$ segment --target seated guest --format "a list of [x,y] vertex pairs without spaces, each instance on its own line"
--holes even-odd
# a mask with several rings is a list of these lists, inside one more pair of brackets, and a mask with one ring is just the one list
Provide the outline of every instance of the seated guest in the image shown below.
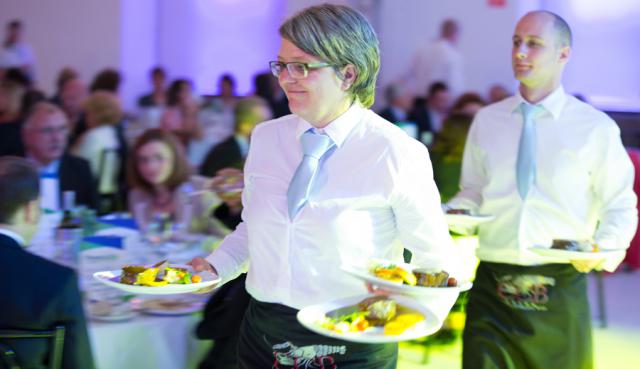
[[[196,333],[199,339],[214,339],[214,346],[200,364],[199,369],[237,368],[236,354],[235,350],[239,336],[239,328],[250,298],[244,287],[245,283],[245,274],[223,285],[209,301],[205,307],[203,319],[197,327]],[[271,119],[271,113],[268,103],[263,99],[256,96],[245,98],[239,101],[235,109],[235,134],[211,150],[201,168],[201,173],[209,176],[218,175],[222,177],[232,175],[242,175],[239,170],[234,171],[228,167],[242,168],[248,152],[249,139],[254,127],[259,123]],[[236,194],[219,194],[225,202],[216,208],[214,216],[228,228],[233,231],[241,221],[240,214],[242,208],[240,198],[240,192]]]
[[193,88],[190,81],[183,79],[177,79],[170,85],[167,96],[167,108],[163,113],[160,119],[160,127],[165,130],[174,133],[183,143],[186,147],[192,138],[200,138],[201,134],[197,119],[198,109],[198,104],[197,100],[193,95]]
[[454,196],[460,189],[460,178],[463,153],[468,132],[473,118],[466,114],[451,114],[444,122],[441,132],[436,137],[430,151],[430,154],[433,167],[434,179],[440,193],[442,203],[446,202]]
[[442,127],[443,120],[447,116],[449,112],[451,96],[448,86],[442,82],[434,82],[429,88],[426,100],[422,100],[420,104],[415,104],[409,115],[408,121],[416,122],[420,139],[423,133],[428,131],[437,134]]
[[286,115],[291,114],[288,104],[288,100],[277,80],[270,71],[269,72],[261,73],[254,76],[254,94],[265,99],[269,104],[274,118],[278,118]]
[[103,91],[110,92],[117,95],[119,90],[120,84],[122,79],[120,73],[116,70],[108,68],[98,73],[94,78],[90,86],[90,92]]
[[380,112],[380,116],[392,123],[402,122],[407,120],[407,112],[410,107],[406,105],[409,100],[408,96],[401,85],[397,83],[390,83],[385,90],[385,98],[388,105]]
[[56,105],[61,106],[61,92],[64,85],[66,81],[72,79],[80,77],[78,73],[74,68],[70,67],[64,67],[58,74],[56,81],[56,90],[55,94],[51,97],[50,101]]
[[487,104],[485,102],[480,95],[474,92],[468,92],[459,96],[454,103],[450,111],[454,114],[465,114],[474,117],[479,110]]
[[124,158],[121,157],[121,144],[116,127],[121,121],[123,114],[118,98],[114,94],[104,91],[100,91],[92,94],[86,101],[84,105],[87,130],[71,149],[71,153],[89,161],[92,173],[97,182],[98,190],[101,200],[98,210],[102,213],[109,212],[114,205],[112,198],[118,191],[118,176],[121,163]]
[[235,123],[234,134],[211,149],[207,155],[200,168],[200,174],[211,177],[215,176],[220,169],[231,167],[241,169],[244,163],[248,151],[250,135],[256,125],[261,122],[271,119],[271,112],[267,101],[257,96],[245,98],[239,101],[234,111]]
[[128,161],[127,170],[130,188],[128,200],[129,210],[136,217],[136,221],[144,228],[156,215],[161,214],[169,216],[177,224],[185,224],[188,231],[221,235],[223,232],[217,222],[210,217],[212,209],[220,203],[219,199],[207,190],[194,196],[188,192],[204,190],[207,183],[200,177],[190,177],[190,167],[185,157],[184,148],[173,134],[159,129],[152,129],[143,133],[136,141],[133,147]]
[[488,103],[490,104],[498,102],[503,100],[506,98],[511,96],[511,92],[504,86],[500,84],[494,84],[489,88],[488,95]]
[[22,127],[22,140],[24,144],[24,156],[35,163],[39,169],[41,176],[56,179],[58,204],[62,204],[62,193],[66,191],[72,191],[76,194],[75,198],[76,204],[87,206],[96,209],[98,201],[96,187],[89,164],[86,160],[65,153],[69,131],[67,118],[61,109],[50,103],[42,102],[35,105]]
[[[23,249],[30,241],[37,228],[40,215],[38,173],[36,168],[25,159],[14,157],[2,157],[0,161],[0,278],[2,285],[2,298],[0,320],[0,329],[35,330],[48,330],[60,325],[65,326],[65,333],[62,357],[62,369],[90,369],[94,366],[76,274],[72,269],[59,265],[28,252]],[[26,342],[15,340],[2,340],[16,352],[17,360],[21,368],[45,368],[48,360],[48,346],[46,340],[30,340]]]
[[149,94],[144,95],[139,98],[137,103],[139,108],[160,107],[166,105],[166,99],[167,99],[165,86],[166,80],[166,73],[164,69],[159,66],[155,66],[151,71],[151,78],[153,89]]
[[46,95],[42,91],[35,89],[30,89],[22,95],[19,119],[21,122],[25,120],[29,114],[32,108],[38,103],[47,101]]
[[87,128],[84,112],[84,103],[88,95],[88,91],[84,82],[80,78],[74,77],[66,80],[62,83],[60,91],[60,106],[67,116],[70,124],[70,129],[71,133],[69,143],[70,147],[74,145],[79,137],[86,132]]
[[21,100],[25,90],[18,84],[11,82],[2,82],[0,85],[0,124],[12,123],[18,121],[20,114]]

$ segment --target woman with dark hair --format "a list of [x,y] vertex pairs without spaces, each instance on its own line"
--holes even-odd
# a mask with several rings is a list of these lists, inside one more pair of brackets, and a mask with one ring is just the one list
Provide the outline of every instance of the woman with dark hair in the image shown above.
[[201,131],[197,120],[198,108],[198,104],[197,100],[193,95],[193,87],[190,81],[185,79],[179,79],[172,82],[167,93],[167,107],[160,119],[160,127],[164,130],[174,133],[186,147],[191,139],[197,139],[201,137]]
[[187,225],[184,231],[222,235],[221,227],[210,216],[212,209],[221,202],[213,193],[201,192],[208,183],[203,177],[191,176],[191,169],[186,159],[184,148],[173,134],[159,129],[151,129],[139,136],[133,147],[128,161],[127,168],[130,190],[128,199],[129,209],[143,229],[157,214],[162,214],[172,219],[174,223]]
[[[192,259],[194,269],[211,271],[227,282],[247,269],[246,288],[252,298],[239,331],[238,360],[240,368],[318,367],[395,369],[397,362],[397,344],[358,344],[318,335],[303,327],[295,318],[300,308],[368,292],[365,284],[346,275],[339,267],[344,263],[365,262],[371,258],[384,258],[402,262],[404,248],[412,250],[416,263],[455,272],[458,259],[451,254],[453,246],[440,205],[440,198],[433,180],[427,149],[400,129],[371,111],[380,61],[377,35],[363,15],[346,6],[326,4],[305,9],[283,23],[279,30],[282,40],[277,60],[270,62],[270,67],[286,94],[293,114],[260,124],[253,130],[249,153],[244,167],[243,220],[209,257]],[[456,298],[437,306],[448,310]]]

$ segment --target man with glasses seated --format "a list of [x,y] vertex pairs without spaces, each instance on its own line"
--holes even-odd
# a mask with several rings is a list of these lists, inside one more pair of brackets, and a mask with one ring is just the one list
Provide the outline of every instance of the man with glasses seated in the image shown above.
[[[74,271],[30,253],[22,248],[29,243],[37,228],[40,216],[39,175],[36,167],[26,159],[8,156],[0,158],[0,287],[2,294],[0,305],[0,330],[49,330],[61,325],[65,327],[61,368],[66,369],[90,369],[94,367],[80,292],[78,288],[77,277]],[[36,339],[2,341],[16,352],[17,361],[21,368],[45,368],[48,355],[48,346],[44,340]]]
[[43,102],[35,105],[22,127],[22,134],[25,150],[25,157],[31,160],[39,167],[45,208],[53,207],[55,211],[61,206],[61,194],[66,191],[73,191],[75,195],[75,201],[77,205],[83,205],[95,209],[97,205],[97,194],[96,185],[87,160],[70,155],[65,152],[69,133],[69,126],[67,118],[61,109],[52,104]]

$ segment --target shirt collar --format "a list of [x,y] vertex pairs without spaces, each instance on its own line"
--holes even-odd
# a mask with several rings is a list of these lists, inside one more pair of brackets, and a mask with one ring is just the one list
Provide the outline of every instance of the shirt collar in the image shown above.
[[[562,85],[560,86],[536,105],[542,106],[544,110],[550,113],[554,120],[558,120],[563,110],[567,100],[567,96],[564,89]],[[522,103],[531,104],[524,99],[519,91],[518,91],[515,98],[512,113],[519,113],[520,106]]]
[[325,132],[333,141],[337,147],[340,147],[354,127],[360,122],[362,116],[366,110],[360,103],[354,102],[349,109],[322,129],[315,129],[315,127],[308,122],[301,118],[299,118],[296,130],[296,139],[299,140],[303,133],[310,129],[314,129],[318,132]]
[[4,235],[12,239],[21,246],[25,246],[25,242],[24,238],[20,235],[10,230],[4,228],[0,228],[0,234]]
[[53,175],[57,176],[60,164],[61,159],[59,159],[55,160],[47,165],[44,166],[37,161],[32,155],[28,154],[27,153],[26,158],[34,163],[38,168],[40,174],[43,175],[47,174],[48,175]]

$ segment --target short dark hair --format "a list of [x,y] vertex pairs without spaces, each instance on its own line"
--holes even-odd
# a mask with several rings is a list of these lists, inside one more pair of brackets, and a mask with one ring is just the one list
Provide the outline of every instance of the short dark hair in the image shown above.
[[23,158],[10,156],[0,157],[0,223],[9,224],[15,214],[19,208],[38,198],[39,194],[39,175],[35,166],[30,162]]
[[14,29],[18,29],[22,27],[22,22],[18,19],[12,19],[8,24],[8,28]]
[[427,94],[427,98],[431,97],[437,93],[440,92],[449,90],[448,86],[443,82],[441,81],[436,81],[431,84],[428,89]]
[[101,91],[106,91],[114,93],[117,93],[120,85],[121,79],[121,75],[117,70],[113,69],[104,69],[96,75],[90,86],[90,92]]
[[157,75],[161,75],[162,77],[166,77],[166,73],[163,67],[159,66],[154,66],[156,67],[152,68],[150,75],[153,77],[154,77]]
[[187,86],[192,87],[191,81],[184,79],[175,79],[170,85],[167,91],[167,104],[169,107],[178,106],[180,102],[180,92],[183,86]]

